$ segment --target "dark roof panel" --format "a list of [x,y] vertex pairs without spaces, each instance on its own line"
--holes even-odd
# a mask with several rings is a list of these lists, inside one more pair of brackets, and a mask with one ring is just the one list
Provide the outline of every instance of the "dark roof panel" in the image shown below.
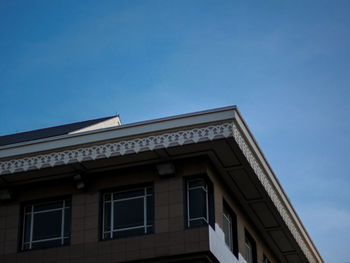
[[107,117],[79,122],[68,124],[41,129],[13,134],[2,136],[0,136],[0,146],[3,146],[18,143],[35,140],[52,137],[57,136],[64,135],[77,130],[102,122],[116,116]]

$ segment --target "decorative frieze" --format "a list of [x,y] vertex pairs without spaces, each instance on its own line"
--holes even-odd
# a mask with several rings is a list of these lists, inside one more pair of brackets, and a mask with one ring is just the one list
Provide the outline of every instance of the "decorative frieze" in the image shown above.
[[316,263],[315,259],[310,252],[310,251],[300,233],[297,229],[294,222],[292,220],[289,213],[286,208],[276,190],[272,185],[268,177],[259,164],[249,146],[246,141],[241,134],[240,130],[233,123],[233,135],[236,142],[240,148],[252,168],[266,191],[289,229],[295,239],[309,261],[311,263]]
[[222,123],[224,124],[213,125],[205,127],[172,132],[127,140],[112,142],[91,146],[54,152],[0,162],[0,175],[22,172],[49,167],[53,167],[67,164],[112,157],[122,155],[137,153],[145,151],[151,151],[155,149],[172,147],[187,144],[196,143],[202,141],[210,141],[215,139],[232,137],[232,125],[229,123]]

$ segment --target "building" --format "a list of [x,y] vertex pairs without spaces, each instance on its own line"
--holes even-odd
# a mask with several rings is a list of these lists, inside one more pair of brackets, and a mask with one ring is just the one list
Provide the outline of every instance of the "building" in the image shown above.
[[0,262],[200,262],[297,263],[302,262],[319,263],[323,262],[321,257],[260,149],[235,106],[136,123],[121,125],[118,116],[50,128],[0,137]]

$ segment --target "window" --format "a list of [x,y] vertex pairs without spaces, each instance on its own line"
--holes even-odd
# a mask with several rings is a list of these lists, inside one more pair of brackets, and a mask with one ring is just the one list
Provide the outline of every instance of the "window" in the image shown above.
[[256,244],[254,240],[247,230],[245,230],[245,254],[247,262],[248,263],[257,263],[257,257]]
[[213,223],[213,212],[212,205],[213,203],[212,188],[205,179],[201,178],[197,178],[195,179],[187,180],[186,185],[186,207],[187,211],[186,222],[186,226],[187,228],[205,225]]
[[102,239],[109,239],[153,233],[154,223],[153,187],[143,187],[130,190],[104,193],[103,196],[103,224],[102,228],[103,232]]
[[263,263],[271,263],[271,262],[264,253],[263,258]]
[[229,208],[228,204],[224,201],[223,208],[223,230],[225,237],[225,242],[228,247],[237,258],[238,258],[238,246],[237,225],[237,218],[235,213]]
[[251,240],[246,239],[245,241],[246,253],[246,258],[248,263],[253,263],[253,250],[252,245],[250,241]]
[[62,200],[25,205],[23,211],[24,215],[23,220],[23,228],[21,250],[27,250],[59,246],[65,245],[70,243],[71,227],[71,199],[66,199]]

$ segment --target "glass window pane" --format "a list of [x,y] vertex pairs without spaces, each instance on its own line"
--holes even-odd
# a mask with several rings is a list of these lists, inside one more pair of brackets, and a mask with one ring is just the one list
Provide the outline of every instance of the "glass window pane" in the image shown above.
[[271,262],[266,256],[265,254],[263,257],[264,258],[263,263],[271,263]]
[[195,220],[191,220],[190,223],[190,227],[194,227],[198,226],[207,225],[207,222],[203,219],[197,219]]
[[61,244],[61,239],[56,239],[58,240],[53,240],[40,242],[32,243],[32,247],[33,249],[38,248],[47,248],[51,247],[60,246]]
[[232,244],[232,219],[230,214],[226,209],[224,206],[223,217],[223,229],[225,236],[225,241],[226,245],[230,248],[231,251],[233,249]]
[[148,196],[147,199],[147,225],[153,224],[154,213],[153,200],[152,196]]
[[[23,250],[27,250],[39,248],[43,248],[59,246],[70,243],[71,223],[71,200],[69,199],[56,201],[44,202],[37,204],[25,206],[24,211],[27,213],[24,215],[23,244]],[[62,233],[65,237],[62,241]],[[32,236],[31,246],[29,243]],[[33,206],[33,212],[31,211]]]
[[110,231],[111,229],[111,202],[109,202],[104,204],[104,232]]
[[134,229],[133,229],[122,231],[118,231],[113,233],[113,237],[116,238],[128,237],[132,236],[141,235],[145,234],[145,231],[143,227],[140,228]]
[[25,209],[25,213],[29,213],[32,212],[32,206],[30,205],[31,206],[26,206]]
[[37,205],[34,206],[34,212],[42,211],[47,210],[61,208],[63,207],[63,201],[57,201],[59,202],[55,201],[57,202],[50,202]]
[[146,192],[148,194],[152,194],[150,195],[154,194],[151,192],[153,192],[152,187],[147,187]]
[[145,192],[144,194],[144,188],[134,191],[132,191],[118,192],[114,194],[114,200],[122,199],[127,198],[137,197],[144,196]]
[[104,194],[104,201],[110,201],[111,199],[111,194]]
[[206,181],[205,183],[204,179],[198,178],[200,179],[196,179],[189,181],[189,186],[190,188],[195,187],[201,186],[205,188],[206,188]]
[[65,207],[71,207],[71,200],[69,199],[67,200],[65,200]]
[[189,218],[197,218],[202,217],[206,219],[207,210],[206,205],[206,192],[202,189],[201,188],[197,189],[189,190],[189,209],[190,213]]
[[223,230],[225,237],[225,241],[226,245],[230,246],[228,245],[230,245],[229,242],[229,223],[226,217],[224,215],[223,217]]
[[25,216],[24,234],[24,242],[29,242],[30,238],[30,234],[31,218],[31,214],[29,214]]
[[61,237],[62,209],[57,211],[46,212],[34,214],[33,235],[33,241],[35,240],[46,239],[56,237]]
[[251,244],[247,239],[245,244],[246,248],[246,258],[248,263],[253,263],[253,257],[252,253],[252,251],[253,253]]
[[[119,191],[117,192],[104,194],[104,198],[103,239],[117,238],[137,235],[141,235],[153,232],[154,210],[153,191],[153,187],[144,187],[142,188],[137,188],[133,190]],[[145,228],[145,223],[146,225],[146,231]]]
[[71,228],[71,208],[66,208],[65,210],[64,227],[64,236],[66,237],[70,236]]
[[144,199],[142,198],[136,198],[138,199],[133,199],[124,201],[114,202],[114,229],[126,228],[131,227],[137,226],[144,225]]

